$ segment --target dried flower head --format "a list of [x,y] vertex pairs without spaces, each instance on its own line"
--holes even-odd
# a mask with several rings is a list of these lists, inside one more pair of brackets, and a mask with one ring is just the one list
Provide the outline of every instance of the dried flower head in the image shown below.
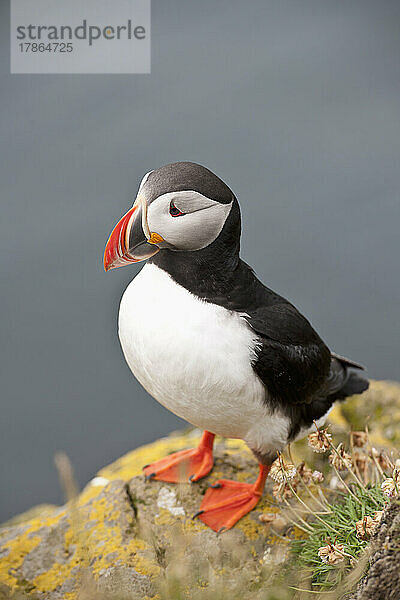
[[318,552],[319,558],[320,556],[322,562],[332,565],[335,565],[343,561],[345,558],[343,555],[344,548],[343,544],[332,544],[330,543],[326,546],[319,548]]
[[326,429],[324,430],[320,429],[315,432],[308,435],[308,445],[312,448],[314,452],[321,453],[325,452],[329,448],[330,444],[329,443],[332,438],[331,434],[327,433]]
[[286,483],[277,483],[275,484],[274,484],[272,492],[278,502],[282,502],[284,499],[288,499],[294,496],[291,490],[287,485]]
[[355,464],[356,468],[363,477],[366,472],[369,459],[367,455],[363,453],[359,452],[354,452],[353,457]]
[[373,519],[376,524],[379,525],[382,519],[384,512],[383,510],[379,511],[376,511]]
[[273,464],[269,474],[271,478],[275,481],[279,483],[292,480],[296,474],[296,468],[293,464],[285,463],[280,456]]
[[375,531],[379,525],[379,521],[374,521],[376,520],[369,516],[365,516],[364,518],[356,522],[356,534],[359,539],[363,540],[367,540]]
[[400,496],[400,475],[399,471],[395,468],[392,473],[392,478],[386,478],[381,485],[381,488],[384,495],[389,498],[396,497]]
[[384,471],[390,470],[391,466],[390,460],[389,460],[387,456],[383,450],[377,450],[377,449],[373,447],[368,455],[372,458],[379,464],[380,468]]
[[323,482],[324,480],[324,475],[320,472],[316,470],[312,472],[312,480],[315,484],[319,484]]
[[336,452],[334,451],[330,454],[329,459],[330,464],[340,471],[348,469],[351,469],[352,465],[352,461],[351,456],[347,453],[345,451],[342,443],[340,443],[336,450]]
[[362,431],[352,431],[351,434],[352,444],[353,442],[354,447],[358,447],[360,448],[364,446],[367,443],[368,439],[368,435],[366,432]]
[[303,481],[306,485],[307,484],[311,481],[312,475],[312,471],[310,468],[306,467],[304,462],[302,462],[297,468],[297,472],[299,476]]
[[382,482],[381,487],[382,492],[386,497],[391,498],[395,497],[399,494],[398,493],[396,489],[395,480],[392,478],[387,478]]

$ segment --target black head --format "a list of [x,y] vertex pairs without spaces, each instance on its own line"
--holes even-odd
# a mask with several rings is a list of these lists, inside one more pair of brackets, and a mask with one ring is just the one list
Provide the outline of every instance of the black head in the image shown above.
[[204,166],[191,162],[178,162],[162,166],[150,172],[144,176],[140,186],[140,192],[144,194],[149,203],[164,194],[169,193],[187,191],[195,191],[206,197],[222,204],[230,204],[234,198],[234,194],[226,184],[216,175]]

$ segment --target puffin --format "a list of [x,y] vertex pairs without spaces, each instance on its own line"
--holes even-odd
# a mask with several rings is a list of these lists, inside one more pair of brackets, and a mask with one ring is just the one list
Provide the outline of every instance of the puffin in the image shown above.
[[141,261],[147,262],[124,291],[119,310],[119,339],[128,366],[145,390],[165,407],[203,432],[198,447],[175,452],[143,468],[146,479],[175,483],[184,481],[195,482],[208,475],[213,467],[213,446],[215,435],[244,440],[258,462],[260,473],[253,484],[221,479],[207,489],[196,516],[213,530],[219,532],[229,529],[256,506],[262,494],[270,468],[287,444],[308,434],[315,424],[322,426],[334,402],[368,389],[368,380],[361,375],[362,366],[331,351],[308,321],[293,304],[261,283],[253,269],[240,258],[241,216],[238,200],[228,185],[206,167],[188,161],[167,164],[149,172],[142,179],[133,205],[115,226],[105,246],[104,267],[106,271]]

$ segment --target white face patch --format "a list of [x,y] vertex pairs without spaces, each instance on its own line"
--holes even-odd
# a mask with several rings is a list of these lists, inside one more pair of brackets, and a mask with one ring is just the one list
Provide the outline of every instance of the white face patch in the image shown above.
[[[158,234],[176,249],[190,251],[199,250],[211,244],[219,235],[231,210],[232,204],[223,204],[213,200],[195,191],[188,190],[163,194],[154,200],[148,207],[147,220],[150,231]],[[180,216],[171,216],[170,211],[171,202],[184,214]]]

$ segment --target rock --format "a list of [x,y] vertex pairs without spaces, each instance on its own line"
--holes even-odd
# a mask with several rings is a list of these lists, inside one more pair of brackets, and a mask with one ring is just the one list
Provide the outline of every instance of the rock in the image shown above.
[[218,536],[199,521],[192,520],[208,485],[220,477],[235,478],[242,481],[253,481],[257,475],[257,464],[249,450],[239,440],[220,440],[216,446],[216,462],[212,474],[197,484],[174,485],[161,482],[146,482],[141,474],[142,466],[171,452],[198,444],[200,431],[175,434],[133,451],[99,472],[81,493],[76,503],[69,503],[62,507],[44,511],[26,521],[0,530],[0,581],[13,591],[23,591],[41,600],[74,599],[89,572],[96,584],[97,596],[101,591],[136,592],[140,598],[151,597],[155,594],[154,582],[161,573],[168,569],[165,559],[166,554],[174,545],[175,540],[188,534],[193,538],[192,549],[180,563],[195,561],[196,548],[208,548],[210,561],[221,555],[227,542],[239,545],[247,544],[251,549],[248,560],[254,562],[263,558],[268,530],[257,518],[273,499],[267,494],[255,511],[240,521],[237,527],[223,536]]
[[[252,454],[241,440],[217,440],[215,451],[215,467],[208,477],[195,484],[174,485],[161,482],[144,482],[142,466],[180,449],[191,447],[198,443],[201,432],[192,430],[175,434],[134,450],[100,471],[84,489],[76,501],[57,508],[47,506],[33,514],[20,515],[17,520],[0,529],[0,595],[8,589],[6,597],[20,598],[20,594],[39,600],[71,600],[84,597],[109,598],[110,593],[117,592],[120,598],[129,593],[129,598],[153,598],[160,588],[160,583],[175,577],[177,564],[181,574],[192,571],[198,572],[201,586],[201,568],[206,568],[217,576],[224,571],[227,578],[227,555],[231,565],[238,565],[249,586],[257,580],[260,565],[277,564],[286,556],[287,543],[269,533],[269,528],[259,520],[259,514],[282,511],[271,494],[272,482],[267,482],[266,493],[255,510],[245,517],[231,530],[219,536],[200,522],[192,519],[208,486],[221,477],[253,482],[258,474],[257,464]],[[338,431],[348,429],[342,408],[337,406],[330,417]],[[385,398],[384,382],[374,382],[371,390],[363,395],[365,402],[378,393]],[[300,442],[293,454],[303,456],[306,448]],[[95,592],[83,596],[78,594],[82,586]],[[400,406],[400,386],[396,386],[396,401]],[[393,384],[388,384],[388,393],[393,401]],[[346,405],[359,402],[359,397],[353,397]],[[293,535],[301,535],[295,529]]]
[[359,586],[356,594],[352,596],[352,600],[399,600],[400,596],[400,503],[397,502],[392,504],[384,514],[380,527],[373,539],[371,543],[370,556],[370,565],[368,573]]

